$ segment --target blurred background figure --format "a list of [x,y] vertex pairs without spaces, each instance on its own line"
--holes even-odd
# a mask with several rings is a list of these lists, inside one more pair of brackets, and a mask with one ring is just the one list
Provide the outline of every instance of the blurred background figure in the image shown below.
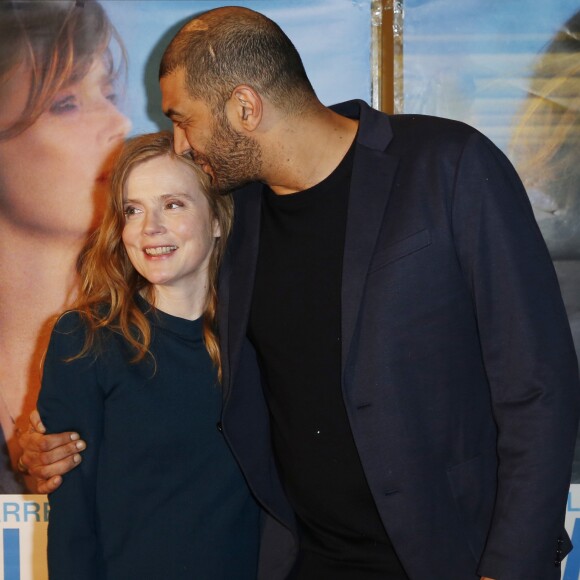
[[124,50],[118,36],[101,5],[92,1],[25,1],[3,1],[0,5],[0,432],[0,494],[33,491],[18,472],[16,462],[20,453],[16,435],[19,428],[25,429],[39,389],[41,360],[47,346],[52,317],[67,307],[76,296],[75,262],[88,234],[99,223],[107,189],[112,157],[130,128],[129,120],[117,109],[117,82],[124,65]]
[[564,24],[539,58],[534,67],[528,90],[529,95],[525,102],[511,143],[511,153],[530,196],[538,222],[547,241],[554,260],[578,260],[580,256],[580,32],[580,11]]
[[[528,192],[538,223],[547,243],[557,271],[574,338],[577,353],[580,358],[580,10],[565,22],[536,61],[529,81],[528,96],[524,103],[512,138],[510,154]],[[573,483],[580,483],[580,442],[577,442],[573,473]]]

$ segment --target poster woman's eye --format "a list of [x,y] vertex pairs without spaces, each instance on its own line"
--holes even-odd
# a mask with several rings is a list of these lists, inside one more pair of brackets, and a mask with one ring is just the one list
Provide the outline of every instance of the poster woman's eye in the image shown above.
[[106,94],[107,101],[108,99],[112,104],[117,105],[118,103],[118,93],[112,91]]
[[102,88],[102,93],[106,99],[115,105],[117,105],[119,98],[118,92],[116,90],[114,81],[108,81]]
[[76,97],[73,95],[68,95],[63,97],[56,99],[50,107],[49,111],[54,114],[64,114],[78,110],[78,105]]

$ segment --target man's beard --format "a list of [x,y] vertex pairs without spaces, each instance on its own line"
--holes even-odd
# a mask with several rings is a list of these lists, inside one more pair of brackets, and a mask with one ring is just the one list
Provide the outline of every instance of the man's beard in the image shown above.
[[206,148],[206,154],[195,156],[195,161],[201,165],[207,163],[211,168],[211,174],[216,188],[222,193],[227,193],[250,182],[259,180],[262,167],[262,152],[259,144],[253,139],[243,135],[233,129],[224,115],[218,115],[216,120],[212,137]]

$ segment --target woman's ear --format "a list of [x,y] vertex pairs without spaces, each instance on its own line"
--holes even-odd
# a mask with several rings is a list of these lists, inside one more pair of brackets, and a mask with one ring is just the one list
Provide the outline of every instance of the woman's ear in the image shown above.
[[232,92],[230,99],[226,102],[226,114],[231,125],[238,130],[253,131],[257,128],[261,121],[263,112],[263,102],[258,92],[248,85],[238,85]]
[[221,228],[219,222],[217,218],[213,218],[212,229],[212,234],[214,238],[220,238],[221,236]]

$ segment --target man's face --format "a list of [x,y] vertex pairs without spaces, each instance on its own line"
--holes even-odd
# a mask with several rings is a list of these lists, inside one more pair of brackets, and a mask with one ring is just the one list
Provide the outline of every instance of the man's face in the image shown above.
[[262,166],[262,151],[256,140],[237,131],[233,128],[224,113],[216,115],[203,100],[192,98],[186,89],[184,69],[177,69],[173,74],[163,77],[160,82],[163,112],[172,120],[174,130],[175,152],[182,155],[190,150],[196,163],[212,177],[221,192],[228,192],[252,181],[259,180]]

